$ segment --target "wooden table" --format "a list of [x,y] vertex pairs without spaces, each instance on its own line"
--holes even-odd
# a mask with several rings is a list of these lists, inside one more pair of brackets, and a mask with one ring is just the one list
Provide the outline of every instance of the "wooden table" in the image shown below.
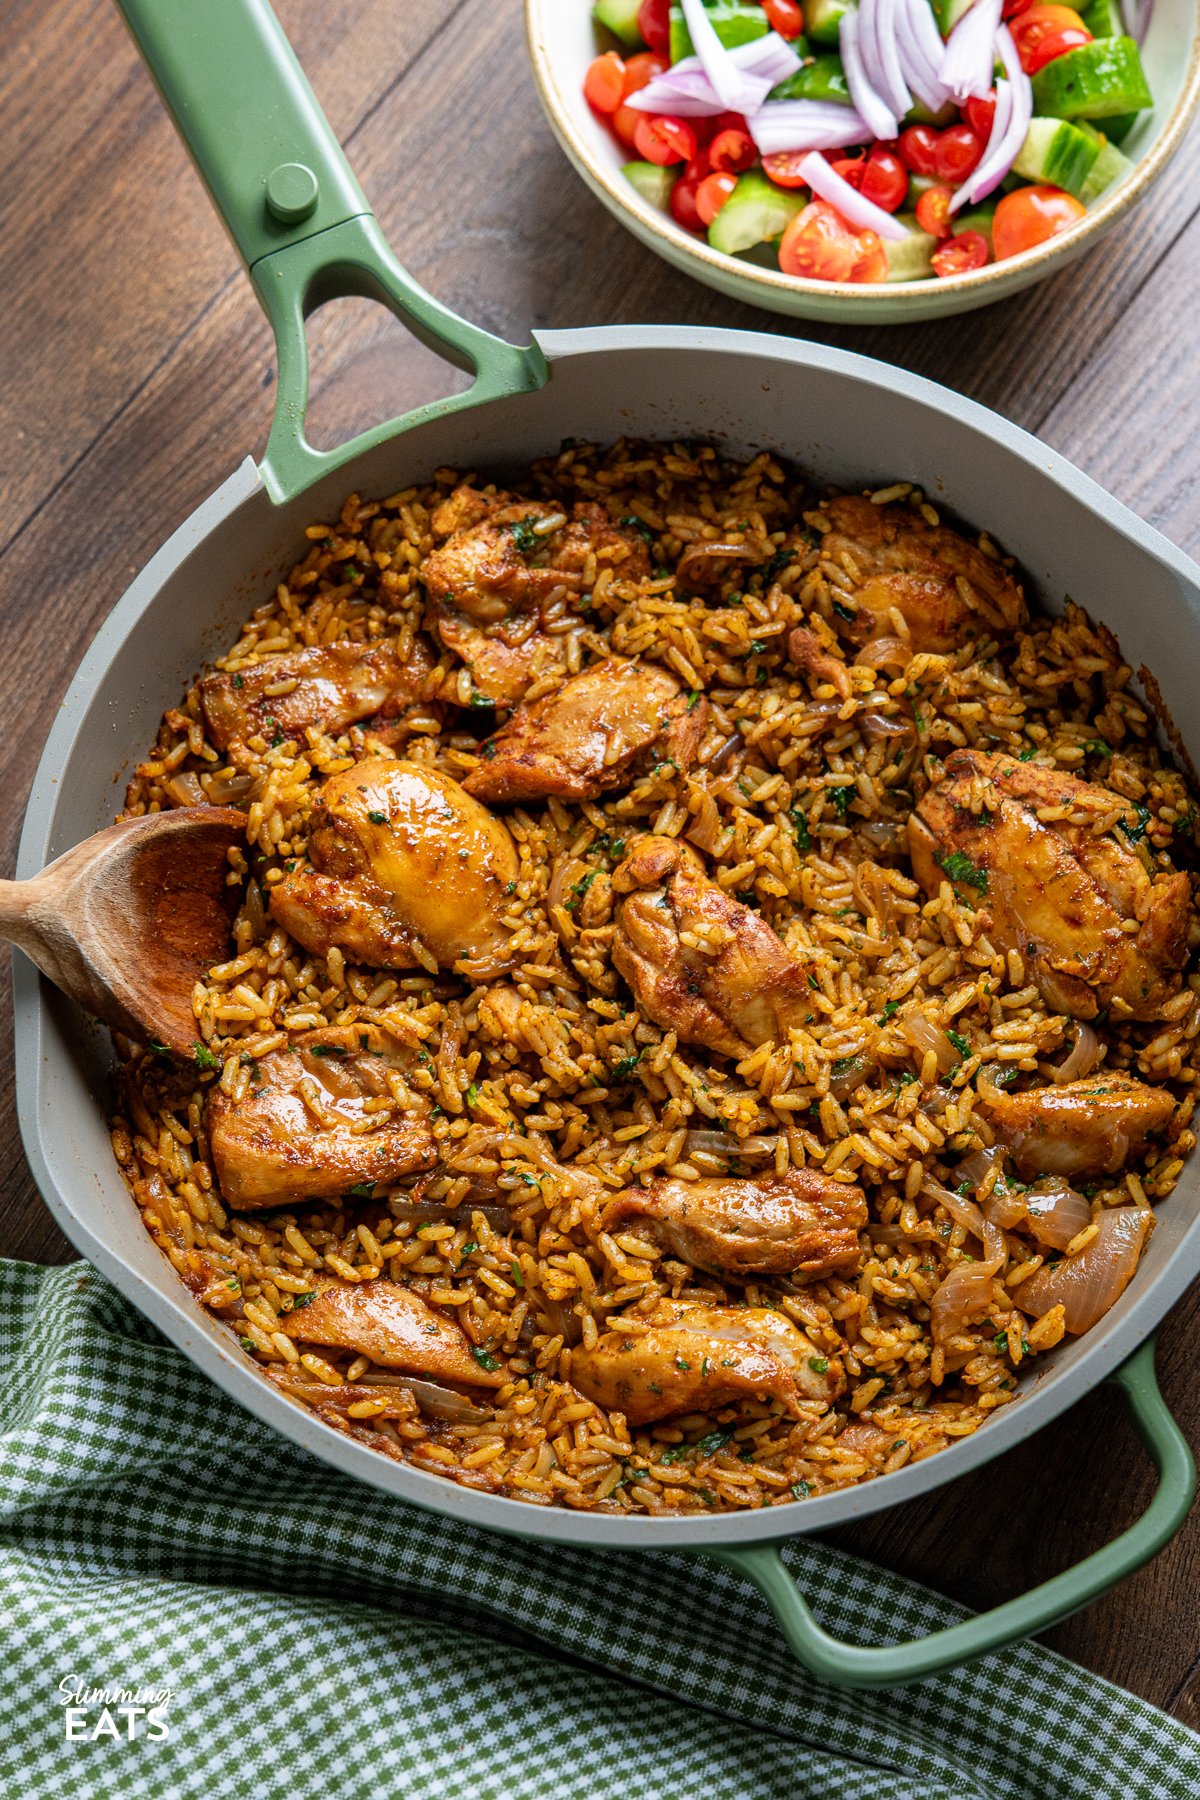
[[[247,451],[261,451],[271,404],[272,345],[249,288],[109,0],[8,0],[0,12],[0,485],[0,712],[5,770],[2,866],[11,869],[24,797],[55,709],[84,648],[137,569]],[[1195,308],[1200,248],[1194,137],[1155,193],[1098,252],[1055,280],[991,310],[925,326],[835,332],[756,314],[691,283],[638,245],[601,209],[570,171],[545,124],[523,59],[519,0],[276,0],[287,28],[393,244],[429,289],[491,330],[523,342],[530,327],[649,321],[793,331],[869,352],[958,387],[1044,437],[1190,552],[1200,552],[1200,453],[1188,386],[1200,367]],[[937,1495],[840,1534],[841,1543],[982,1608],[1032,1584],[1119,1532],[1147,1502],[1151,1475],[1116,1395],[1101,1391],[1022,1448]],[[1155,1565],[1048,1637],[1052,1645],[1200,1727],[1200,1659],[1195,1602],[1200,1559],[1200,1509]],[[330,306],[313,323],[315,440],[326,443],[447,389],[447,370],[365,300]],[[42,1207],[21,1153],[13,1105],[8,1017],[0,1027],[0,1254],[56,1263],[74,1254]],[[1200,1321],[1198,1295],[1179,1306],[1163,1331],[1158,1361],[1166,1395],[1195,1445],[1200,1443],[1200,1392],[1190,1338]]]

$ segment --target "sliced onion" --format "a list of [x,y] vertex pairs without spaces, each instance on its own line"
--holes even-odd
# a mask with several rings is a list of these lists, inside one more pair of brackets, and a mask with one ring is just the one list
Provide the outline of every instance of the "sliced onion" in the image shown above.
[[839,148],[868,141],[875,135],[865,120],[853,107],[841,103],[801,99],[772,102],[747,115],[747,128],[762,156],[784,152]]
[[163,786],[173,806],[182,807],[203,806],[209,804],[208,798],[200,784],[198,776],[192,772],[184,772],[175,774],[164,779]]
[[574,1311],[563,1306],[560,1302],[547,1298],[542,1301],[540,1309],[549,1319],[555,1333],[563,1338],[565,1345],[572,1347],[576,1346],[582,1341],[583,1329],[581,1319]]
[[703,70],[685,70],[682,64],[666,72],[627,97],[625,103],[634,109],[654,114],[668,114],[679,117],[714,117],[727,110]]
[[905,1015],[896,1021],[907,1042],[924,1055],[931,1050],[937,1060],[939,1073],[945,1075],[955,1068],[961,1060],[959,1054],[946,1036],[945,1032],[919,1011]]
[[1040,1243],[1062,1250],[1091,1222],[1092,1210],[1088,1200],[1060,1177],[1046,1177],[1035,1183],[1023,1196],[1030,1234]]
[[796,72],[801,61],[794,47],[777,32],[773,30],[766,34],[732,50],[730,54],[743,76],[767,81],[772,89]]
[[982,97],[990,92],[992,85],[996,35],[1001,22],[1001,0],[976,0],[954,28],[946,44],[939,73],[943,85],[951,96],[961,102],[972,96]]
[[939,1202],[956,1222],[979,1238],[984,1248],[984,1260],[977,1266],[986,1267],[992,1274],[1002,1268],[1007,1259],[1007,1247],[1001,1230],[986,1217],[974,1201],[955,1193],[927,1176],[921,1192]]
[[472,1213],[481,1212],[495,1230],[506,1232],[512,1229],[512,1214],[506,1206],[491,1202],[479,1203],[468,1196],[456,1209],[450,1209],[437,1202],[417,1202],[394,1198],[389,1201],[389,1211],[396,1221],[416,1224],[469,1222]]
[[405,1376],[402,1385],[412,1393],[422,1411],[436,1417],[466,1423],[482,1422],[490,1416],[488,1412],[453,1390],[436,1383]]
[[930,106],[930,110],[939,110],[948,97],[940,78],[940,73],[945,47],[935,21],[932,9],[927,0],[907,0],[901,28],[901,54],[905,57],[905,46],[909,39],[920,53],[923,71],[928,70],[936,84],[937,106]]
[[855,110],[867,124],[870,137],[889,142],[899,137],[899,121],[890,111],[887,104],[867,76],[861,48],[862,37],[858,13],[853,9],[843,16],[840,27],[840,49],[849,92]]
[[1140,47],[1143,43],[1150,24],[1153,12],[1153,0],[1121,0],[1121,16],[1127,33],[1134,38]]
[[1087,1077],[1094,1068],[1100,1057],[1101,1049],[1099,1037],[1091,1025],[1083,1021],[1076,1021],[1074,1042],[1068,1056],[1050,1071],[1053,1084],[1060,1085]]
[[930,1321],[934,1343],[943,1343],[964,1328],[985,1316],[992,1306],[992,1283],[995,1270],[987,1263],[971,1261],[957,1264],[940,1283],[930,1299]]
[[706,75],[726,109],[743,113],[765,98],[765,92],[760,95],[748,94],[746,80],[729,50],[723,45],[713,24],[703,0],[682,0],[683,15],[694,49]]
[[900,60],[897,35],[897,16],[900,0],[861,0],[860,11],[869,4],[875,12],[875,39],[884,76],[883,96],[901,119],[911,109],[912,97],[906,84]]
[[911,646],[898,638],[891,636],[884,636],[872,640],[855,654],[855,664],[873,668],[892,666],[903,668],[912,660],[913,654]]
[[686,1149],[688,1154],[696,1152],[725,1157],[746,1157],[753,1158],[774,1156],[777,1142],[774,1136],[755,1135],[739,1138],[733,1134],[716,1130],[698,1129],[686,1133]]
[[797,171],[814,193],[833,205],[847,222],[861,230],[872,230],[881,238],[903,241],[912,234],[895,217],[865,198],[835,171],[819,151],[811,151],[801,163]]
[[1090,1329],[1112,1306],[1128,1284],[1137,1267],[1152,1216],[1148,1208],[1122,1207],[1101,1212],[1097,1220],[1098,1235],[1077,1254],[1065,1259],[1054,1268],[1043,1268],[1013,1289],[1014,1303],[1032,1317],[1042,1317],[1058,1304],[1064,1305],[1066,1330],[1076,1336]]
[[[995,47],[1004,65],[1007,82],[996,82],[997,108],[984,157],[951,201],[951,211],[956,210],[963,195],[974,205],[987,197],[1008,173],[1023,144],[1033,113],[1033,99],[1030,79],[1022,68],[1013,38],[1007,26],[1001,26],[995,37]],[[1011,96],[1004,128],[1000,130],[1000,88],[1007,85]]]
[[829,1091],[839,1100],[847,1097],[868,1080],[873,1072],[873,1065],[868,1058],[860,1056],[851,1059],[849,1066],[830,1078]]
[[[632,108],[653,113],[670,112],[683,117],[715,116],[727,108],[699,56],[690,56],[675,64],[627,99]],[[743,112],[755,111],[764,104],[770,91],[798,69],[799,60],[794,50],[778,33],[772,32],[759,39],[726,52],[743,83]]]
[[402,1416],[407,1409],[396,1403],[396,1393],[408,1390],[422,1410],[433,1416],[459,1423],[482,1423],[491,1416],[489,1412],[453,1390],[431,1382],[402,1375],[370,1383],[355,1383],[332,1387],[321,1382],[296,1377],[289,1365],[273,1365],[263,1371],[288,1393],[308,1405],[330,1407],[340,1412],[365,1401],[383,1401],[389,1413],[377,1413],[364,1422],[370,1424],[375,1417]]

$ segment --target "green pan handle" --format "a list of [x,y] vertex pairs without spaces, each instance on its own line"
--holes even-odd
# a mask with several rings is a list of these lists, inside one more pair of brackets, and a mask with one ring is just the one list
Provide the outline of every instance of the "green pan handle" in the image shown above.
[[[418,285],[393,255],[267,0],[116,0],[137,44],[244,263],[275,334],[279,373],[274,417],[260,473],[274,500],[285,501],[372,446],[428,418],[491,398],[535,390],[549,378],[545,359],[537,346],[515,347],[455,315]],[[310,379],[304,321],[319,305],[345,295],[366,296],[384,305],[426,345],[477,378],[470,389],[372,429],[334,449],[319,452],[307,440],[304,429]]]
[[797,1658],[816,1675],[835,1684],[867,1689],[903,1685],[972,1660],[1035,1633],[1080,1610],[1153,1558],[1177,1532],[1188,1511],[1196,1488],[1196,1469],[1188,1444],[1161,1396],[1153,1369],[1155,1340],[1151,1338],[1110,1378],[1123,1390],[1137,1430],[1159,1472],[1159,1484],[1145,1513],[1115,1541],[1027,1593],[984,1613],[911,1642],[881,1647],[860,1646],[837,1640],[822,1629],[796,1588],[775,1545],[711,1549],[702,1553],[748,1578],[760,1590]]

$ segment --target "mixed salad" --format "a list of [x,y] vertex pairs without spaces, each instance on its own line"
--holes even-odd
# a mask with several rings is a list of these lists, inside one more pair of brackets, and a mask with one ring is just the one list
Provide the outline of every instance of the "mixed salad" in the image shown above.
[[623,172],[636,191],[721,252],[744,254],[797,278],[868,283],[946,277],[1020,254],[1071,227],[1132,165],[1119,147],[1141,111],[1153,104],[1139,54],[1153,0],[1089,0],[1084,10],[1032,0],[595,0],[594,17],[610,43],[589,66],[584,96],[632,155]]

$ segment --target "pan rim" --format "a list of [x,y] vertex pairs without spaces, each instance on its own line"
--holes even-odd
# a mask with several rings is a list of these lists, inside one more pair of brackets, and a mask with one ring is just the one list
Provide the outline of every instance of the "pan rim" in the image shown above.
[[[23,1143],[43,1199],[71,1242],[197,1366],[252,1415],[319,1459],[407,1503],[511,1536],[618,1549],[693,1549],[786,1540],[869,1516],[936,1490],[1026,1440],[1106,1379],[1149,1335],[1200,1272],[1200,1216],[1189,1226],[1162,1270],[1139,1293],[1119,1302],[1120,1314],[1095,1342],[1075,1349],[1070,1365],[1052,1367],[1021,1401],[945,1452],[862,1485],[786,1508],[695,1519],[654,1519],[548,1509],[467,1488],[382,1456],[339,1433],[276,1393],[251,1365],[210,1337],[165,1257],[160,1286],[130,1266],[79,1216],[44,1147],[40,1111],[43,1071],[51,1054],[46,1045],[47,1003],[31,964],[14,958],[17,1111]],[[671,326],[618,326],[535,334],[550,363],[572,356],[643,350],[747,354],[902,393],[925,407],[949,412],[972,432],[998,444],[1200,591],[1200,567],[1063,457],[994,412],[931,381],[856,353],[754,332]],[[256,466],[249,457],[174,532],[133,582],[95,635],[61,703],[34,778],[20,841],[17,876],[32,874],[44,863],[56,819],[56,775],[77,735],[76,711],[101,693],[121,651],[169,569],[263,490]]]

